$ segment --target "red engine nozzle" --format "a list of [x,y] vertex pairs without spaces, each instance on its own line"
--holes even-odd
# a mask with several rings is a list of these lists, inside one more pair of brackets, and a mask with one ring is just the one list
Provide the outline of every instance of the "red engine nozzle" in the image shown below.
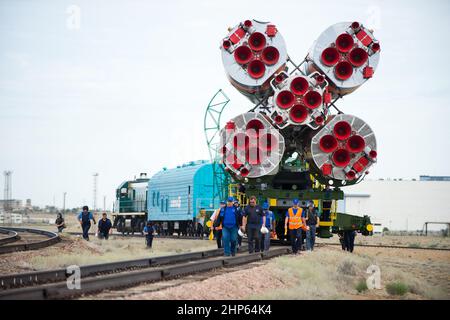
[[287,109],[291,107],[294,103],[295,101],[295,97],[294,95],[291,91],[285,90],[278,93],[276,100],[276,104],[282,109]]
[[380,49],[380,45],[377,41],[376,43],[373,43],[371,47],[371,48],[374,52],[378,52]]
[[349,164],[351,159],[350,154],[347,150],[343,149],[337,149],[333,154],[332,159],[336,166],[340,167],[344,167],[348,165]]
[[340,57],[339,51],[335,48],[331,47],[329,47],[324,50],[323,51],[321,55],[321,60],[323,64],[329,67],[333,66],[339,61]]
[[338,146],[338,143],[336,139],[333,135],[325,135],[320,139],[319,143],[319,147],[323,152],[328,153],[332,152],[336,150]]
[[306,78],[302,77],[296,77],[291,81],[290,88],[292,92],[296,95],[300,95],[298,96],[305,94],[309,87],[309,84]]
[[351,64],[347,61],[340,61],[335,67],[335,73],[337,78],[341,80],[346,80],[350,78],[352,76],[353,72],[353,68]]
[[360,25],[360,23],[356,21],[351,24],[351,28],[357,30],[355,29],[359,29]]
[[334,125],[333,132],[336,138],[340,140],[345,140],[349,138],[351,134],[351,126],[348,122],[344,121],[339,121]]
[[346,144],[347,150],[353,153],[357,153],[363,151],[365,147],[365,142],[364,138],[359,135],[352,135],[348,140]]
[[305,106],[298,104],[296,105],[295,105],[291,108],[289,113],[290,117],[291,120],[296,123],[301,123],[305,121],[308,115],[308,111]]
[[244,22],[244,26],[247,27],[247,28],[252,26],[252,21],[250,20],[245,20]]
[[350,171],[346,173],[346,176],[347,180],[354,180],[356,176],[356,175],[355,171],[351,170]]
[[266,133],[268,134],[263,134],[259,139],[259,147],[262,151],[269,152],[273,150],[277,145],[278,144],[278,140],[275,135],[274,135],[270,133]]
[[243,65],[249,63],[253,57],[253,53],[249,47],[245,46],[240,46],[234,51],[234,55],[235,61],[239,64]]
[[256,119],[253,119],[249,121],[246,126],[246,134],[250,137],[259,137],[260,130],[264,130],[265,126],[264,125],[260,120]]
[[349,52],[352,48],[354,44],[354,40],[352,36],[350,34],[346,33],[343,33],[337,37],[336,40],[336,47],[339,51],[344,53]]
[[249,171],[248,169],[244,167],[244,168],[241,169],[240,172],[243,177],[244,177],[248,176],[249,172]]
[[265,73],[266,68],[263,62],[259,60],[253,60],[248,64],[247,71],[250,76],[255,79],[258,79],[262,77]]
[[244,150],[248,149],[250,140],[248,136],[244,133],[241,132],[236,134],[235,135],[233,139],[233,146],[235,150]]
[[348,59],[351,64],[356,67],[360,67],[366,63],[368,59],[368,54],[364,49],[357,47],[359,48],[355,48],[349,53],[349,57]]
[[224,49],[228,49],[231,45],[231,42],[228,40],[224,40],[223,43],[223,45],[222,43]]
[[248,40],[248,43],[251,49],[258,52],[262,50],[266,45],[266,40],[265,35],[259,32],[253,32],[255,33],[251,34]]
[[306,93],[303,99],[305,106],[311,109],[314,109],[318,107],[322,104],[322,97],[320,93],[316,91],[310,91]]
[[261,56],[261,60],[267,65],[273,65],[277,63],[280,55],[278,49],[272,46],[267,46],[262,52]]
[[373,150],[372,149],[369,153],[369,157],[372,157],[370,158],[375,159],[377,156],[377,151]]

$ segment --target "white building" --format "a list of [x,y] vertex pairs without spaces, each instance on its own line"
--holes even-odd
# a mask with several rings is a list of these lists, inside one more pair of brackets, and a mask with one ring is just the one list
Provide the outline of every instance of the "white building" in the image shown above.
[[[437,222],[450,222],[450,181],[417,181],[405,180],[401,181],[387,180],[365,180],[358,184],[342,188],[345,193],[345,200],[339,203],[339,211],[351,214],[363,215],[365,214],[370,216],[373,223],[380,223],[391,230],[422,230],[424,223],[428,221]],[[430,225],[428,229],[433,230],[445,229],[447,225],[440,225],[434,226]]]

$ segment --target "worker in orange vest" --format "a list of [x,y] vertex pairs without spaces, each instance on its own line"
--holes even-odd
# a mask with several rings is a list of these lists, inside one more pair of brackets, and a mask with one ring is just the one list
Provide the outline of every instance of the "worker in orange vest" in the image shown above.
[[299,254],[300,244],[301,246],[302,233],[302,229],[306,227],[305,219],[303,216],[303,209],[298,206],[300,200],[296,199],[293,199],[293,207],[289,208],[286,214],[285,223],[285,236],[289,230],[292,249],[293,254]]
[[220,208],[216,210],[213,214],[210,219],[211,220],[213,229],[215,234],[217,245],[218,248],[222,248],[222,225],[219,220],[221,220],[217,218],[219,218],[220,210],[225,207],[226,207],[226,202],[221,200],[220,204]]

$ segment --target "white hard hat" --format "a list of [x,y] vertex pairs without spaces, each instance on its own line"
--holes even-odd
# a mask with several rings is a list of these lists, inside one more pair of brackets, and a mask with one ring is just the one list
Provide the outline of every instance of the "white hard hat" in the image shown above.
[[270,231],[264,226],[262,226],[260,231],[261,231],[262,234],[266,234]]
[[244,236],[244,233],[240,230],[242,229],[238,229],[238,235],[242,237]]

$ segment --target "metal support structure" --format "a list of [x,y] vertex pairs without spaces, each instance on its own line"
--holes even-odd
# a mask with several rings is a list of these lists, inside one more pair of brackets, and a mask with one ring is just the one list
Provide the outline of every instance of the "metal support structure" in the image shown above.
[[214,203],[217,198],[222,199],[226,198],[227,188],[230,178],[224,170],[224,166],[220,163],[220,159],[218,147],[220,140],[219,133],[221,129],[221,116],[224,109],[230,100],[221,88],[212,98],[209,103],[206,110],[204,120],[204,129],[206,141],[208,148],[211,163],[213,163],[214,182],[213,183],[213,199]]
[[[450,222],[425,222],[424,225],[423,229],[424,229],[425,235],[426,237],[428,234],[428,224],[446,225],[447,225],[447,230],[446,232],[447,236],[450,236]],[[422,231],[423,234],[423,230]]]

